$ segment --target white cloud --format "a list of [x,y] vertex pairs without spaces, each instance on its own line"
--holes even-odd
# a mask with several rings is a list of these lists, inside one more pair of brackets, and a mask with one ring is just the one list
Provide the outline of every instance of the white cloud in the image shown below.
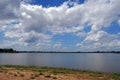
[[109,46],[113,48],[114,48],[114,47],[119,49],[120,47],[120,40],[115,40],[111,41],[108,45]]
[[117,49],[119,45],[118,43],[120,42],[119,40],[117,40],[119,37],[119,35],[111,34],[106,33],[108,32],[103,31],[99,31],[96,33],[90,32],[88,33],[86,38],[85,38],[83,42],[75,44],[77,45],[75,46],[79,46],[81,49],[86,50],[117,50]]
[[11,0],[0,0],[0,12],[1,12],[0,16],[0,20],[4,21],[2,20],[8,20],[17,18],[17,14],[16,13],[19,8],[20,4],[19,0],[13,0],[15,1]]
[[84,32],[78,32],[76,35],[76,36],[81,37],[86,37],[87,33],[83,31]]
[[108,41],[117,37],[113,35],[111,35],[103,31],[98,31],[97,33],[95,32],[96,33],[91,32],[90,31],[84,41],[89,42],[100,42],[101,40],[101,42],[105,41],[109,42]]
[[32,0],[21,0],[22,3],[28,3],[32,2]]
[[120,26],[120,20],[119,18],[118,23]]
[[[0,17],[1,17],[0,22],[1,30],[4,30],[5,37],[10,38],[14,38],[16,43],[17,44],[18,44],[17,41],[19,41],[19,43],[24,43],[28,45],[32,45],[39,46],[45,45],[45,43],[48,43],[47,47],[48,46],[52,46],[50,42],[51,42],[52,36],[56,35],[57,34],[72,33],[79,37],[84,37],[85,39],[81,42],[83,43],[78,43],[77,46],[81,46],[85,48],[85,47],[91,49],[89,48],[93,48],[89,46],[93,46],[95,48],[100,48],[104,47],[110,43],[110,45],[112,45],[112,41],[115,40],[116,40],[117,35],[111,35],[108,33],[102,30],[102,29],[110,26],[112,22],[117,21],[120,23],[119,17],[120,13],[119,6],[120,8],[120,0],[87,0],[82,4],[76,4],[78,3],[67,1],[69,2],[65,2],[61,5],[57,7],[44,7],[41,5],[32,5],[28,3],[31,0],[23,0],[20,5],[20,3],[19,0],[11,1],[13,0],[8,0],[4,1],[0,1],[0,12],[3,12]],[[6,23],[11,23],[12,21],[16,21],[16,20],[20,22],[16,24],[13,24],[12,26],[4,24],[3,25],[3,21]],[[85,32],[84,29],[86,26],[90,26],[91,31],[89,32]],[[53,46],[58,46],[60,47],[62,43],[60,44],[56,44]],[[48,32],[52,33],[50,34],[46,33]],[[119,41],[115,41],[116,44]],[[71,5],[72,5],[72,7],[68,6]]]
[[54,44],[54,48],[59,48],[63,45],[62,44],[58,42],[59,43]]
[[[118,0],[110,0],[112,1],[106,0],[97,0],[99,1],[92,0],[88,0],[83,4],[76,5],[70,8],[69,7],[69,2],[65,2],[65,3],[58,7],[50,7],[46,8],[41,6],[35,5],[25,4],[21,4],[21,11],[23,19],[22,20],[23,25],[26,26],[25,29],[26,31],[30,31],[33,30],[39,32],[48,30],[52,32],[58,33],[73,32],[82,30],[86,25],[92,26],[91,30],[92,29],[94,31],[100,30],[103,27],[108,27],[111,23],[112,22],[118,19],[118,15],[120,14],[119,7],[118,9],[120,1]],[[80,27],[79,26],[84,26],[80,30]],[[76,28],[79,28],[77,31]],[[67,29],[69,30],[66,30]],[[74,28],[74,31],[73,30]]]

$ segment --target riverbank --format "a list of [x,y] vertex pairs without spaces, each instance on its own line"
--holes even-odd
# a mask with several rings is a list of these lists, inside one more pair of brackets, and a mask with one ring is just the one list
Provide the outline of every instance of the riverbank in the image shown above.
[[120,80],[120,73],[104,73],[89,71],[71,70],[73,69],[56,68],[41,67],[29,66],[15,66],[1,65],[0,68],[0,80]]

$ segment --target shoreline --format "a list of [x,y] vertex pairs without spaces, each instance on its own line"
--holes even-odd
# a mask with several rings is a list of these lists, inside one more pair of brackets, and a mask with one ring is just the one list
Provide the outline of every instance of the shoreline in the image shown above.
[[22,66],[16,65],[18,66],[10,65],[0,65],[0,79],[3,80],[9,80],[10,77],[11,79],[12,80],[17,80],[15,79],[20,80],[40,80],[38,79],[43,80],[120,80],[120,73],[111,73],[97,72],[93,71],[81,70],[70,69],[64,68],[60,68],[46,67],[30,66]]

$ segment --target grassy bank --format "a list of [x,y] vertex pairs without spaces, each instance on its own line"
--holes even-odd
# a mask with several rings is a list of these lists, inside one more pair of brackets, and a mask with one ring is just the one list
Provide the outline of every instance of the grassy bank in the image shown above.
[[120,80],[120,73],[103,73],[99,72],[87,71],[83,71],[70,69],[60,68],[56,68],[44,67],[28,66],[17,66],[5,65],[1,65],[0,68],[0,79],[3,80]]

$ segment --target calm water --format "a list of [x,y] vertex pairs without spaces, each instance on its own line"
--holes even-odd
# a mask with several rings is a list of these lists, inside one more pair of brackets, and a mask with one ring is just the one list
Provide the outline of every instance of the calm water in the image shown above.
[[26,65],[43,66],[53,67],[68,68],[84,70],[88,70],[104,72],[120,72],[120,54],[104,53],[105,54],[101,53],[69,53],[71,54],[65,53],[66,54],[62,53],[57,53],[59,54],[51,53],[53,54],[49,53],[21,53],[17,54],[0,54],[0,64],[15,65]]

